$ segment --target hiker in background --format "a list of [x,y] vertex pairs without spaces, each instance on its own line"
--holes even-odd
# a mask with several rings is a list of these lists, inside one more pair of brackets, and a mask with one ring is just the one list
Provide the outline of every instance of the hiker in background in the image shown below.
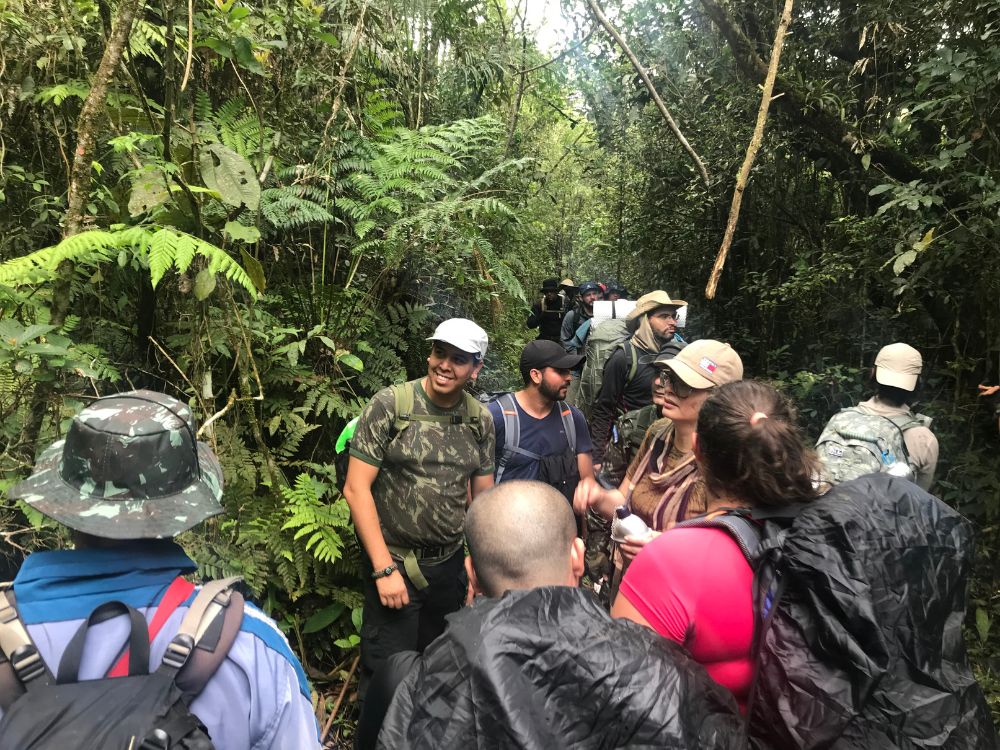
[[932,485],[938,459],[939,448],[937,439],[929,428],[932,420],[928,417],[913,412],[910,405],[914,402],[922,369],[922,357],[916,349],[904,343],[897,342],[883,347],[876,356],[874,376],[878,390],[872,398],[833,416],[827,424],[817,443],[817,451],[823,466],[825,478],[836,484],[865,474],[884,472],[911,478],[923,489],[928,490]]
[[578,330],[582,324],[592,318],[594,302],[599,299],[601,292],[599,285],[593,281],[587,281],[579,287],[577,303],[568,311],[563,319],[561,334],[561,342],[565,350],[571,354],[581,354],[585,343],[585,334],[582,342],[578,336]]
[[680,647],[633,623],[612,620],[577,583],[582,569],[582,547],[571,510],[559,492],[533,481],[512,481],[497,485],[471,504],[466,528],[469,550],[466,567],[475,590],[482,594],[471,607],[453,615],[444,634],[426,650],[396,691],[379,738],[379,746],[393,750],[453,748],[614,748],[635,747],[718,750],[742,748],[741,723],[734,701]]
[[566,353],[559,344],[551,341],[537,340],[524,347],[520,359],[520,372],[525,387],[514,393],[507,393],[489,404],[496,435],[496,483],[518,479],[536,479],[556,488],[571,502],[580,477],[593,477],[590,440],[585,419],[579,410],[564,403],[572,375],[572,370],[580,365],[583,357]]
[[543,280],[541,290],[542,298],[532,306],[526,325],[529,329],[538,328],[539,332],[537,338],[556,342],[560,341],[561,328],[563,315],[568,308],[559,292],[560,288],[558,280],[553,278]]
[[372,674],[394,653],[409,650],[421,651],[445,628],[445,616],[462,607],[466,593],[463,568],[463,530],[467,500],[493,485],[494,431],[490,412],[464,389],[480,372],[489,342],[486,332],[471,320],[457,318],[443,321],[428,340],[432,342],[426,377],[380,390],[362,413],[351,443],[349,467],[344,492],[361,545],[361,565],[364,602],[361,648],[361,684],[359,690],[362,700]]
[[32,475],[8,494],[70,529],[75,548],[29,554],[10,588],[0,589],[0,645],[6,651],[0,678],[1,734],[4,748],[37,747],[33,742],[43,735],[47,746],[89,750],[117,747],[167,748],[162,739],[169,735],[170,747],[200,747],[199,719],[217,750],[320,748],[307,677],[276,624],[222,581],[197,589],[185,580],[197,567],[171,538],[222,512],[222,468],[209,446],[198,441],[190,407],[166,394],[141,389],[95,400],[74,418],[66,436],[41,453]]
[[[602,463],[606,447],[611,437],[612,426],[618,416],[651,403],[653,382],[657,374],[653,361],[662,361],[678,353],[686,343],[676,334],[677,310],[687,304],[684,300],[672,300],[666,292],[658,290],[640,297],[635,307],[626,318],[626,328],[632,335],[628,340],[615,347],[606,360],[599,388],[596,392],[590,420],[591,439],[594,445],[594,461],[598,466]],[[581,382],[581,401],[596,389],[588,390],[586,382]]]
[[571,278],[565,278],[559,282],[560,295],[563,299],[563,308],[568,311],[575,305],[578,292],[578,287]]
[[628,298],[628,291],[625,286],[618,282],[612,282],[608,284],[605,295],[605,299],[609,301],[616,301]]
[[695,432],[699,410],[715,387],[742,379],[743,367],[739,356],[727,343],[706,339],[690,343],[676,355],[657,359],[654,364],[658,371],[655,387],[661,391],[656,398],[662,402],[662,418],[653,423],[618,489],[607,489],[594,480],[581,480],[574,501],[577,514],[594,513],[610,521],[620,507],[639,517],[652,532],[641,537],[627,536],[612,549],[615,572],[611,582],[612,601],[623,570],[647,543],[677,522],[705,512],[707,495],[693,452]]

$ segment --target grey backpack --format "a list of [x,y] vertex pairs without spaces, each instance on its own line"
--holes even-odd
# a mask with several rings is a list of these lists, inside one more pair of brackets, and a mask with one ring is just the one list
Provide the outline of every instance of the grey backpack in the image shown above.
[[867,474],[886,473],[913,478],[913,472],[904,438],[905,431],[917,426],[930,426],[930,418],[917,414],[906,414],[889,416],[879,415],[860,406],[843,409],[830,419],[816,444],[816,449],[823,466],[825,479],[835,485]]

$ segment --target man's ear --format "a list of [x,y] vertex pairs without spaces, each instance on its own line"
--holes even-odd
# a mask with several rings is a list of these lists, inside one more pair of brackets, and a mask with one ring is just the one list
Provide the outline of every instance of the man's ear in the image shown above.
[[577,537],[573,541],[570,552],[571,566],[573,578],[573,585],[575,586],[584,573],[585,559],[585,543],[581,538]]
[[484,593],[480,587],[472,562],[471,556],[467,555],[464,560],[465,570],[466,570],[470,585],[475,595],[479,595]]
[[470,379],[475,381],[484,365],[484,361],[480,360],[475,366],[470,374]]

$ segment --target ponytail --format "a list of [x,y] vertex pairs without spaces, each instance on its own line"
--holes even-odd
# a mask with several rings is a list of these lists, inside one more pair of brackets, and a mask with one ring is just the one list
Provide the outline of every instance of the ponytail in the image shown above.
[[797,427],[795,411],[788,400],[772,387],[759,381],[745,380],[716,387],[700,409],[697,429],[699,455],[708,488],[715,494],[744,502],[753,507],[773,507],[812,500],[818,493],[815,482],[818,471],[818,460],[812,448],[806,445]]

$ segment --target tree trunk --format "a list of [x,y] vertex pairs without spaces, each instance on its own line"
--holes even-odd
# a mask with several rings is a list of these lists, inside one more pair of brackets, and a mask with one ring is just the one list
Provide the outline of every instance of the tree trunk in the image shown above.
[[[145,0],[123,0],[118,15],[90,89],[82,107],[77,126],[77,140],[67,193],[67,208],[63,222],[63,239],[82,233],[84,227],[84,209],[90,197],[93,154],[95,150],[99,126],[111,82],[121,60],[122,54],[130,35],[135,16],[143,6]],[[31,412],[24,429],[23,450],[30,461],[41,429],[52,390],[51,384],[39,383],[32,396]],[[57,277],[53,283],[49,322],[57,327],[63,324],[69,309],[74,264],[68,261],[60,265]]]
[[731,207],[723,239],[705,291],[706,299],[713,299],[738,222],[743,194],[746,188],[752,166],[761,145],[770,105],[785,35],[791,20],[791,14],[794,0],[785,0],[782,14],[775,35],[755,127],[736,181]]

